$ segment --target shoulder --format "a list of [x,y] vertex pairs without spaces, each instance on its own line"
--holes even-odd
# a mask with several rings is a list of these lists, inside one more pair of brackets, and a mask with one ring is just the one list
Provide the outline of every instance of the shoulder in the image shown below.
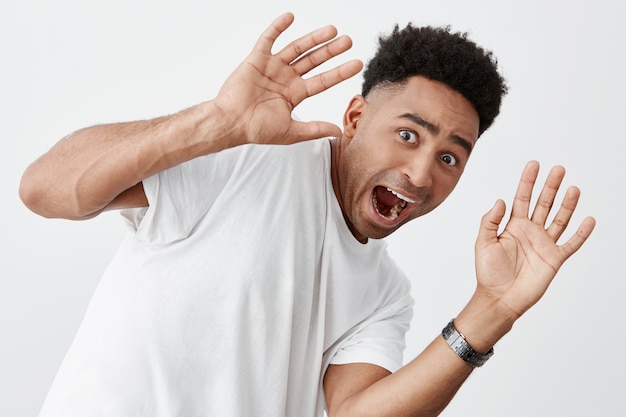
[[330,156],[330,144],[329,139],[316,139],[288,145],[260,144],[251,144],[241,146],[242,150],[242,157],[275,158],[289,157],[289,161],[297,161],[302,162],[309,161],[313,161],[326,158]]
[[271,178],[278,178],[282,180],[287,180],[291,183],[306,183],[310,185],[319,181],[324,177],[324,173],[330,173],[330,146],[327,139],[319,139],[288,145],[262,145],[256,144],[244,145],[235,171],[240,175],[245,175],[246,172],[256,177]]

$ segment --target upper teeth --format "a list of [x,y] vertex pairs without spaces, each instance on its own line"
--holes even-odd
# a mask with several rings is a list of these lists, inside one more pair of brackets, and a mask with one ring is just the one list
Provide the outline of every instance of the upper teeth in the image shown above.
[[399,198],[409,203],[415,203],[415,201],[401,194],[396,191],[389,188],[387,188],[388,191],[395,195]]

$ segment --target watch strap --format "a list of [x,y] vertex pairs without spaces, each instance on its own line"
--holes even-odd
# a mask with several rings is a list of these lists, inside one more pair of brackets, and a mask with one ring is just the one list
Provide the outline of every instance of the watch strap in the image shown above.
[[493,355],[494,351],[493,347],[485,354],[481,354],[475,351],[469,344],[464,337],[454,326],[454,319],[452,319],[441,332],[444,339],[456,354],[467,363],[475,367],[480,367]]

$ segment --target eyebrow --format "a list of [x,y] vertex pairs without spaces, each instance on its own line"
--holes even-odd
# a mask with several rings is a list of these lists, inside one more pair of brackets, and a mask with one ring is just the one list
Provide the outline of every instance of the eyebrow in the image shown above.
[[[421,117],[415,114],[411,113],[406,113],[401,115],[401,117],[409,120],[427,129],[431,133],[436,135],[440,132],[440,128],[437,126],[425,120]],[[468,155],[471,154],[473,147],[472,143],[468,140],[457,135],[452,135],[452,142],[462,147],[467,151]]]

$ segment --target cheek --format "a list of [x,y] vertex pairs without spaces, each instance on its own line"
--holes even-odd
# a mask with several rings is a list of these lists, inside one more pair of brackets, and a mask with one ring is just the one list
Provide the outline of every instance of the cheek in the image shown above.
[[450,195],[455,188],[459,181],[460,177],[450,177],[442,176],[436,184],[435,191],[434,191],[437,195],[437,200],[443,201]]
[[359,199],[365,194],[369,194],[371,173],[368,171],[368,167],[360,161],[355,161],[350,167],[350,171],[346,178],[347,179],[346,190],[349,194],[350,199],[355,200]]
[[346,171],[345,169],[346,178],[349,182],[352,188],[366,181],[369,177],[371,172],[372,162],[369,157],[369,153],[365,148],[354,145],[355,146],[348,147],[344,156],[346,157]]

